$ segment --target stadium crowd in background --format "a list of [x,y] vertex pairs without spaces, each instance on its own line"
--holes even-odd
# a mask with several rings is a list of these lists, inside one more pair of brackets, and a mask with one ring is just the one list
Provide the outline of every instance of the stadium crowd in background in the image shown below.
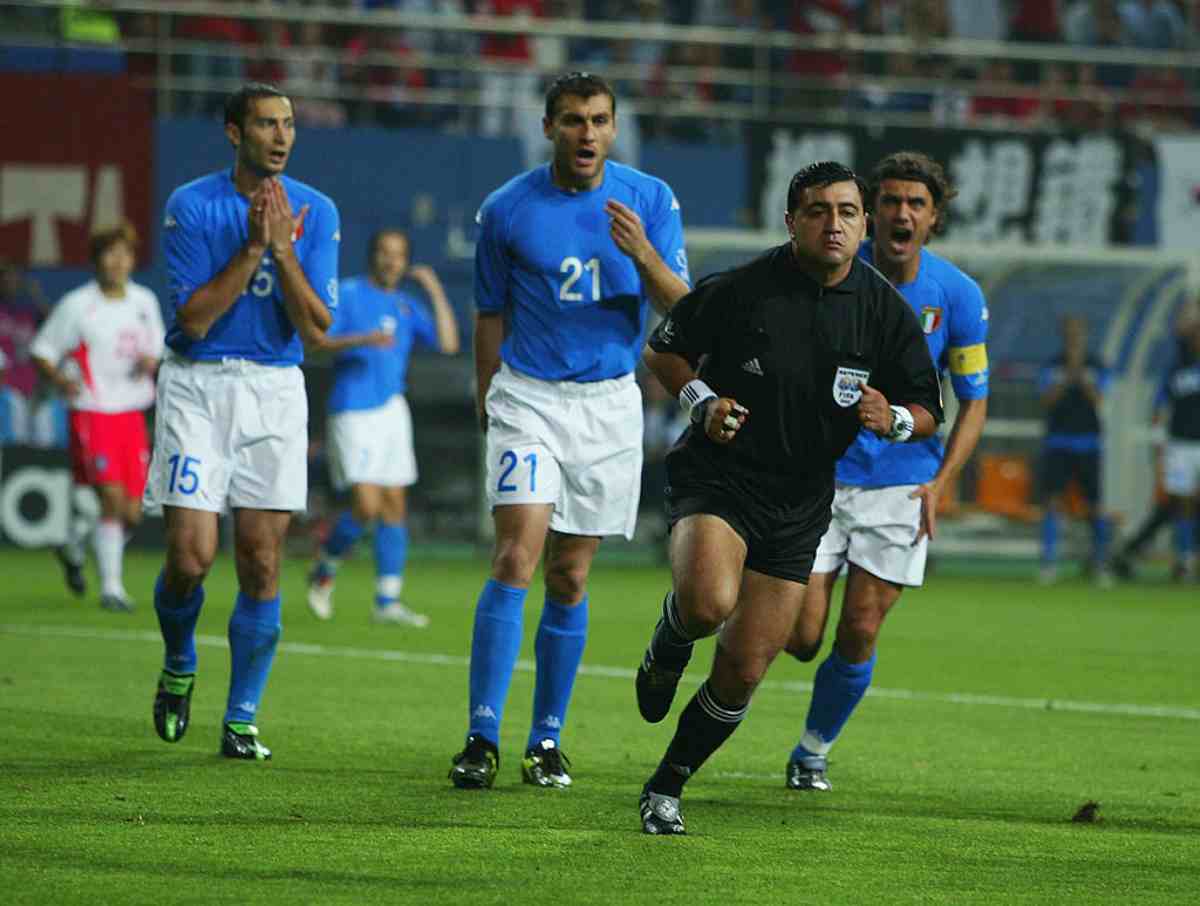
[[[336,126],[348,121],[395,126],[421,125],[472,126],[487,134],[519,133],[528,127],[517,106],[536,105],[540,72],[577,66],[602,70],[620,63],[637,73],[616,83],[623,96],[648,105],[652,113],[638,118],[643,134],[706,141],[739,138],[735,122],[702,113],[709,103],[748,104],[755,98],[749,75],[758,62],[751,44],[666,40],[655,37],[552,37],[535,34],[538,23],[560,19],[607,23],[714,26],[819,36],[847,34],[1030,42],[1153,51],[1185,51],[1196,47],[1200,5],[1196,0],[734,0],[342,0],[262,2],[274,13],[289,7],[328,14],[329,20],[288,23],[286,19],[118,13],[88,8],[61,14],[52,9],[10,11],[5,27],[10,34],[40,33],[117,48],[121,39],[173,38],[196,43],[170,63],[174,77],[196,81],[179,85],[178,111],[216,113],[227,87],[204,88],[212,80],[260,79],[277,82],[297,98],[297,117],[302,124]],[[903,113],[961,125],[987,119],[1029,125],[1099,128],[1119,117],[1182,129],[1200,126],[1196,71],[1120,63],[1008,62],[1004,59],[837,50],[771,51],[770,68],[793,84],[773,90],[769,104]],[[528,29],[512,33],[369,26],[339,19],[340,13],[361,11],[454,17],[483,16],[512,19]],[[127,68],[152,79],[158,70],[153,49],[146,45],[128,53]],[[479,93],[475,111],[424,97],[428,92],[465,89]],[[660,115],[682,100],[695,105],[696,114],[686,118]],[[687,67],[687,79],[670,76],[678,67]]]

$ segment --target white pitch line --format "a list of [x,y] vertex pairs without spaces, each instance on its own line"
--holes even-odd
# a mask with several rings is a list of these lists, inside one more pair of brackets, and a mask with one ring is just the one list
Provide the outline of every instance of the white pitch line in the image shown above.
[[[1018,697],[955,692],[930,692],[872,686],[866,694],[879,698],[907,701],[1015,708],[1032,710],[1200,720],[1200,709],[1179,706],[1089,702],[1058,699]],[[442,666],[467,667],[470,658],[456,655],[418,653],[384,649],[372,649],[281,641],[277,650],[291,654]],[[73,638],[97,641],[162,643],[160,633],[150,631],[22,624],[0,624],[0,633],[29,638]],[[629,668],[582,664],[579,670],[580,675],[627,680],[634,678],[635,671]],[[809,682],[764,680],[759,688],[801,693],[811,691],[813,685]],[[204,647],[227,648],[227,639],[221,636],[197,635],[196,644]],[[535,672],[535,663],[520,659],[515,668],[523,672]]]

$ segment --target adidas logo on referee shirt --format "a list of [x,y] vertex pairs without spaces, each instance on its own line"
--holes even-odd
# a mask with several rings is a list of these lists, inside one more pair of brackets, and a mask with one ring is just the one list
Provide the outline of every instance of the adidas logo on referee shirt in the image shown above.
[[743,363],[741,367],[746,372],[760,376],[765,375],[757,358],[755,357]]

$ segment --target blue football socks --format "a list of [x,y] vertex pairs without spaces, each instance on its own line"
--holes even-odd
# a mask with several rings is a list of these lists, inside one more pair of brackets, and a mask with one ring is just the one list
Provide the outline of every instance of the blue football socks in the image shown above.
[[197,586],[188,597],[180,599],[170,594],[165,585],[163,573],[159,572],[154,591],[154,604],[165,647],[164,668],[176,674],[195,673],[197,666],[197,656],[195,646],[195,628],[204,600],[203,586]]
[[1181,564],[1189,564],[1195,551],[1195,540],[1196,520],[1192,517],[1176,518],[1174,522],[1174,537],[1176,553]]
[[228,626],[228,634],[231,656],[231,677],[225,723],[253,723],[269,673],[281,631],[280,619],[281,601],[278,595],[268,601],[257,601],[239,592]]
[[1108,551],[1111,539],[1111,523],[1108,517],[1104,515],[1099,515],[1093,518],[1091,526],[1092,530],[1092,563],[1098,566],[1106,565],[1108,558]]
[[385,607],[399,599],[407,556],[409,538],[406,523],[388,523],[380,521],[376,526],[374,538],[374,550],[377,578],[376,606]]
[[490,579],[485,585],[477,601],[473,631],[469,679],[469,733],[481,736],[498,746],[500,724],[508,691],[522,641],[523,606],[528,589],[512,587]]
[[341,513],[334,525],[322,549],[322,553],[327,557],[334,560],[341,560],[364,533],[366,526],[356,520],[349,509]]
[[1058,558],[1058,545],[1060,529],[1060,518],[1054,510],[1047,509],[1043,517],[1041,528],[1041,561],[1043,565],[1051,565],[1056,563]]
[[565,605],[546,598],[535,642],[536,666],[536,680],[533,703],[533,720],[527,746],[532,747],[543,740],[550,739],[558,744],[573,686],[585,646],[588,621],[588,599],[586,595],[578,605]]
[[869,660],[860,664],[853,664],[845,660],[834,649],[816,672],[810,708],[806,720],[805,734],[793,752],[794,759],[815,755],[825,756],[870,685],[876,658],[874,652]]

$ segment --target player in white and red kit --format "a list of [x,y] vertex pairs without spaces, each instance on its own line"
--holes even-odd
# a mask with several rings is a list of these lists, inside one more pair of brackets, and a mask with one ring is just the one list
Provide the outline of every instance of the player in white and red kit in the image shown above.
[[[129,280],[135,263],[137,233],[129,223],[96,231],[89,242],[97,277],[63,297],[34,338],[30,353],[42,375],[67,399],[70,410],[70,452],[75,482],[94,487],[100,499],[101,515],[92,537],[101,583],[101,607],[116,611],[129,611],[134,607],[122,583],[122,561],[126,532],[141,520],[141,499],[146,482],[149,448],[144,411],[154,403],[154,377],[163,349],[164,327],[158,300],[152,291]],[[81,565],[81,551],[67,569]],[[83,591],[82,581],[73,587]]]

